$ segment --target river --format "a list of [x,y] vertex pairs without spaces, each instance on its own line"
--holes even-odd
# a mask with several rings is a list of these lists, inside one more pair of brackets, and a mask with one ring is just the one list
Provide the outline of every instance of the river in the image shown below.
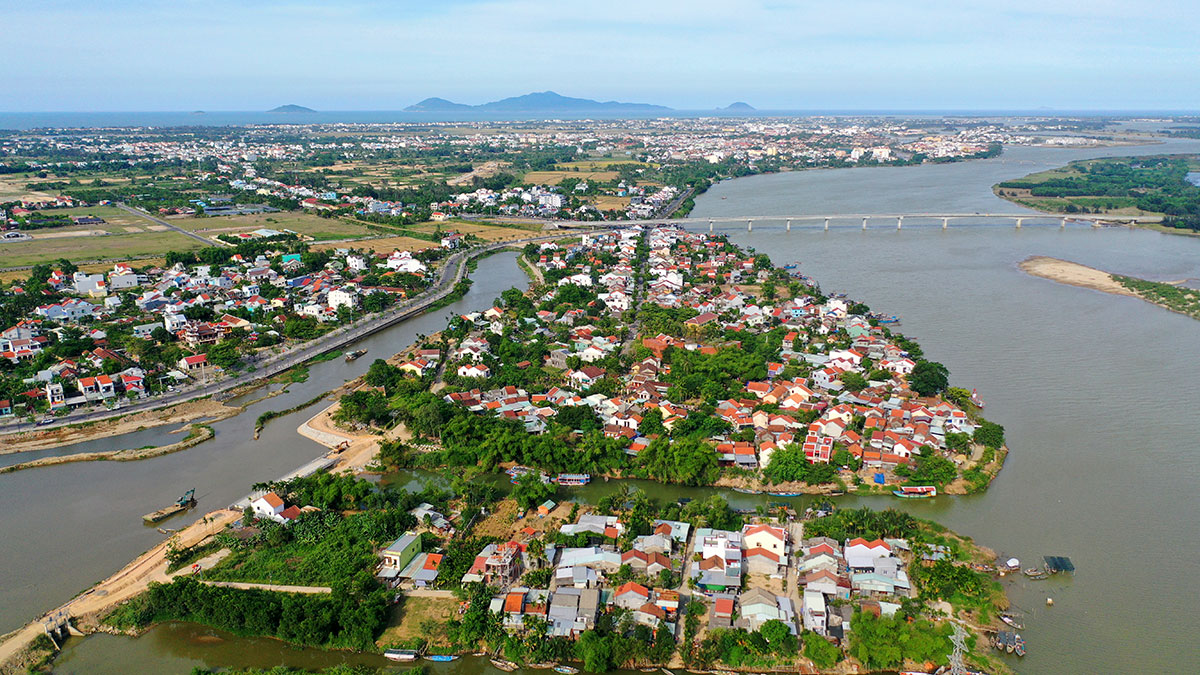
[[[364,373],[374,358],[390,356],[410,345],[418,334],[431,334],[444,328],[450,316],[488,307],[501,290],[529,283],[515,262],[516,253],[505,252],[479,260],[475,277],[487,281],[475,284],[457,303],[398,324],[363,340],[354,347],[368,349],[367,356],[349,363],[340,358],[310,365],[308,381],[289,385],[287,392],[252,405],[242,414],[213,424],[217,437],[186,451],[138,462],[94,462],[67,464],[0,475],[0,633],[12,630],[116,571],[132,559],[164,538],[155,528],[142,525],[141,515],[171,503],[194,486],[199,502],[197,509],[157,525],[170,528],[191,522],[198,514],[226,506],[248,493],[253,482],[278,478],[325,452],[325,448],[295,433],[297,426],[320,409],[316,406],[270,421],[257,442],[252,438],[256,419],[265,410],[283,410],[307,401]],[[28,455],[32,458],[40,455],[171,443],[182,437],[168,426]]]
[[[977,223],[940,230],[940,223],[833,229],[765,227],[728,230],[735,241],[769,253],[778,264],[796,261],[828,291],[845,291],[880,311],[902,316],[902,331],[920,340],[929,357],[946,363],[956,384],[979,388],[988,417],[1006,426],[1012,452],[1004,469],[987,494],[925,501],[843,498],[838,505],[896,506],[935,519],[989,547],[1036,565],[1042,555],[1070,555],[1079,569],[1073,578],[1011,582],[1010,594],[1025,618],[1030,655],[1012,664],[1023,673],[1200,672],[1196,599],[1200,594],[1194,563],[1200,550],[1200,500],[1188,496],[1200,473],[1193,408],[1200,385],[1200,323],[1133,298],[1113,296],[1026,276],[1015,265],[1029,255],[1050,255],[1117,272],[1152,278],[1200,277],[1200,239],[1115,228],[1040,226],[1030,220],[1020,231],[1005,223]],[[122,466],[76,465],[0,477],[0,508],[15,511],[24,529],[0,522],[0,566],[27,582],[46,576],[51,587],[28,593],[5,582],[2,620],[11,627],[100,578],[157,540],[136,519],[196,483],[201,492],[224,490],[202,506],[227,504],[253,480],[282,473],[317,453],[293,429],[310,411],[273,421],[259,443],[248,441],[255,411],[218,424],[219,438],[177,455]],[[750,177],[720,184],[696,201],[695,219],[721,215],[1017,210],[991,194],[993,183],[1086,157],[1200,151],[1200,143],[1178,141],[1163,145],[1093,149],[1009,148],[997,159],[955,164],[804,172]],[[60,662],[63,672],[184,672],[194,664],[229,665],[225,650],[181,647],[172,630],[158,629],[128,645],[106,635],[73,642]],[[500,289],[523,281],[508,257],[482,261],[474,290],[463,302],[479,307]],[[652,486],[658,499],[702,496],[710,491]],[[309,388],[295,387],[290,397],[301,402],[317,391],[325,364],[315,367]],[[418,329],[410,322],[384,335],[399,348]],[[600,483],[577,491],[589,501],[616,485]],[[752,506],[764,499],[727,492],[735,506]],[[35,535],[47,522],[64,529],[51,541]],[[36,552],[13,544],[37,540]],[[293,404],[275,399],[265,405],[278,409]],[[257,642],[243,648],[248,662]]]

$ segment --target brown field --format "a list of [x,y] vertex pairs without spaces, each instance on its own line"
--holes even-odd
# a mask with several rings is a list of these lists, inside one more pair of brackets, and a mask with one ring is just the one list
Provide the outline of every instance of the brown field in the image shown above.
[[337,244],[333,243],[317,244],[311,247],[315,250],[326,250],[351,247],[364,250],[369,250],[379,253],[389,253],[394,250],[407,251],[418,251],[439,246],[438,243],[426,241],[409,237],[397,236],[374,239],[368,239],[348,244]]
[[567,178],[577,178],[585,180],[610,181],[616,179],[619,174],[614,171],[556,171],[535,171],[527,172],[523,178],[524,182],[533,184],[550,185],[556,185]]
[[[104,219],[107,226],[125,227],[130,226],[146,227],[152,225],[153,221],[112,206],[89,206],[64,209],[53,209],[45,213],[58,214],[74,217],[90,215]],[[60,230],[67,228],[54,228]]]
[[[532,229],[511,227],[490,226],[485,224],[460,221],[447,221],[438,223],[424,223],[407,228],[421,232],[434,232],[440,227],[443,232],[455,231],[465,235],[470,234],[488,242],[501,241],[508,241],[516,239],[528,238]],[[542,224],[530,224],[530,228],[536,227],[540,231]]]
[[393,608],[387,626],[376,642],[377,646],[384,647],[415,638],[424,638],[432,645],[445,644],[445,635],[440,631],[431,632],[424,624],[431,621],[437,623],[439,629],[443,627],[446,621],[457,614],[459,601],[452,597],[442,597],[406,596],[400,604]]
[[605,195],[600,195],[592,199],[593,204],[599,209],[604,210],[623,210],[628,208],[630,201],[628,197],[621,197]]
[[560,168],[577,168],[583,171],[592,171],[602,169],[620,164],[627,164],[639,166],[649,166],[648,164],[629,158],[597,158],[595,159],[581,160],[561,163],[557,165]]

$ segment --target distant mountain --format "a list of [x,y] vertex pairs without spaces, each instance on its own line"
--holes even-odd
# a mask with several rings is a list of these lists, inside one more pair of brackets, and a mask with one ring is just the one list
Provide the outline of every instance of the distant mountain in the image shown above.
[[588,99],[563,96],[551,91],[546,91],[512,97],[475,106],[455,103],[439,98],[430,98],[404,109],[413,112],[446,111],[458,111],[473,110],[485,112],[530,112],[543,113],[566,112],[574,113],[587,112],[642,112],[671,111],[668,107],[650,104],[609,101],[604,102]]
[[416,112],[433,112],[463,110],[469,110],[475,107],[470,105],[455,103],[445,99],[436,97],[431,97],[421,101],[404,109],[405,111]]
[[733,103],[726,107],[719,110],[731,112],[751,112],[756,111],[756,108],[744,102],[739,101]]
[[313,113],[317,111],[303,106],[292,104],[286,104],[267,111],[271,113]]

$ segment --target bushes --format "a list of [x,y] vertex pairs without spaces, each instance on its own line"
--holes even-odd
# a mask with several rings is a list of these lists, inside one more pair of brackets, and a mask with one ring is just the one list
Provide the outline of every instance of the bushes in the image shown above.
[[144,627],[152,623],[170,620],[194,621],[245,636],[267,636],[298,644],[367,650],[374,649],[374,639],[386,622],[387,600],[382,591],[356,597],[347,594],[315,595],[288,594],[257,590],[243,590],[203,585],[193,578],[180,578],[170,584],[153,583],[144,595],[124,605],[105,620],[117,628]]
[[858,611],[854,614],[851,625],[849,653],[872,670],[891,669],[901,664],[905,658],[918,662],[930,661],[939,664],[944,664],[953,647],[947,636],[953,631],[947,623],[939,627],[925,619],[917,619],[910,623],[898,617],[876,617],[869,613]]
[[842,658],[842,653],[840,649],[815,632],[805,630],[801,637],[803,645],[803,654],[819,668],[825,670],[833,668]]
[[865,507],[858,509],[840,509],[829,515],[809,522],[805,527],[805,535],[811,537],[825,536],[840,541],[856,537],[871,539],[887,537],[909,538],[918,532],[919,521],[908,513],[892,509],[877,512]]

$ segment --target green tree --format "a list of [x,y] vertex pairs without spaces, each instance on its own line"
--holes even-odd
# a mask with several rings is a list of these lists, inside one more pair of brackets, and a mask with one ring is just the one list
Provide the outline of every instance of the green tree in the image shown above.
[[936,362],[922,360],[917,363],[908,378],[908,383],[913,390],[922,396],[933,396],[945,390],[948,386],[949,370],[943,365]]

